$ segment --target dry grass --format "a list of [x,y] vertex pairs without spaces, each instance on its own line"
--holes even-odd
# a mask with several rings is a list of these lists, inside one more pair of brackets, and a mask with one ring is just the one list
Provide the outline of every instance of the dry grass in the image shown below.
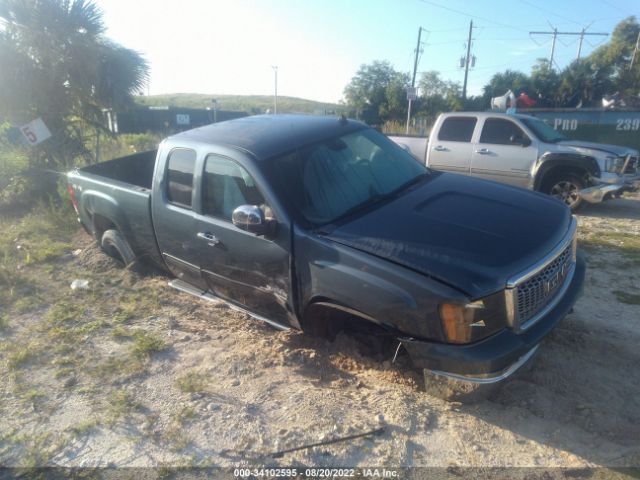
[[640,305],[640,294],[627,292],[620,290],[614,290],[613,293],[616,297],[619,302],[632,305]]
[[209,379],[206,374],[194,371],[192,371],[180,377],[176,381],[176,385],[181,392],[188,393],[193,393],[202,392],[206,389]]

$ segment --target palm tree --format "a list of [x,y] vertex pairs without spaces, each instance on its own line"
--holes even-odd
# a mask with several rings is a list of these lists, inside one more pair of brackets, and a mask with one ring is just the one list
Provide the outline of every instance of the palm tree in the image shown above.
[[104,34],[105,30],[100,9],[90,0],[0,0],[0,122],[8,121],[15,125],[21,125],[38,117],[42,118],[53,136],[30,152],[31,167],[67,168],[80,158],[91,160],[91,154],[87,146],[87,135],[93,135],[97,128],[104,130],[103,109],[112,108],[123,109],[133,104],[133,95],[143,89],[148,79],[148,65],[139,53],[109,41]]

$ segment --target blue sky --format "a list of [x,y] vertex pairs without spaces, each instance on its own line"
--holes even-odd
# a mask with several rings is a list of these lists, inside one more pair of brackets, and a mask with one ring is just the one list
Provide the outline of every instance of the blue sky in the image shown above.
[[[550,30],[549,22],[562,31],[578,31],[589,25],[588,32],[611,32],[616,23],[630,14],[640,18],[640,3],[636,0],[370,0],[135,0],[97,0],[103,11],[110,38],[142,53],[151,65],[150,94],[185,92],[219,94],[272,94],[274,82],[273,64],[278,66],[278,93],[328,102],[340,101],[345,86],[361,64],[388,59],[397,70],[412,71],[418,26],[427,29],[418,71],[439,70],[444,78],[462,82],[463,71],[456,67],[464,51],[470,19],[474,21],[472,52],[478,58],[469,78],[469,94],[478,94],[492,74],[508,68],[529,72],[536,58],[549,56],[551,36],[529,36],[529,30]],[[555,57],[559,67],[563,67],[576,57],[578,37],[559,37]],[[582,52],[587,54],[607,38],[586,36]]]

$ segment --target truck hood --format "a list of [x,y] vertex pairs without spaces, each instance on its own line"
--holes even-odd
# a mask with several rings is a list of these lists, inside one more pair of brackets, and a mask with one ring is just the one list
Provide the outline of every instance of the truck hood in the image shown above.
[[508,279],[538,262],[560,242],[570,225],[571,217],[569,209],[555,199],[530,191],[494,182],[448,173],[433,173],[423,182],[396,198],[355,218],[334,226],[324,233],[330,240],[379,257],[434,278],[458,289],[473,298],[481,297],[504,288]]
[[630,148],[621,146],[576,140],[566,140],[556,143],[560,146],[569,147],[577,149],[583,153],[589,154],[589,151],[597,151],[615,155],[618,156],[622,156],[630,154],[633,155],[637,155],[637,151]]

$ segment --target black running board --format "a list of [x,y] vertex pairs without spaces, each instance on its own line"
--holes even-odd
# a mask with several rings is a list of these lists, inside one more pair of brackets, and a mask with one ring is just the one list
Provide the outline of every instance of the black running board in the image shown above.
[[266,323],[279,330],[285,331],[290,330],[290,327],[286,326],[262,316],[254,313],[218,297],[211,293],[202,290],[178,279],[174,279],[168,282],[168,285],[177,290],[217,304],[223,304],[234,310],[244,313],[255,319]]

